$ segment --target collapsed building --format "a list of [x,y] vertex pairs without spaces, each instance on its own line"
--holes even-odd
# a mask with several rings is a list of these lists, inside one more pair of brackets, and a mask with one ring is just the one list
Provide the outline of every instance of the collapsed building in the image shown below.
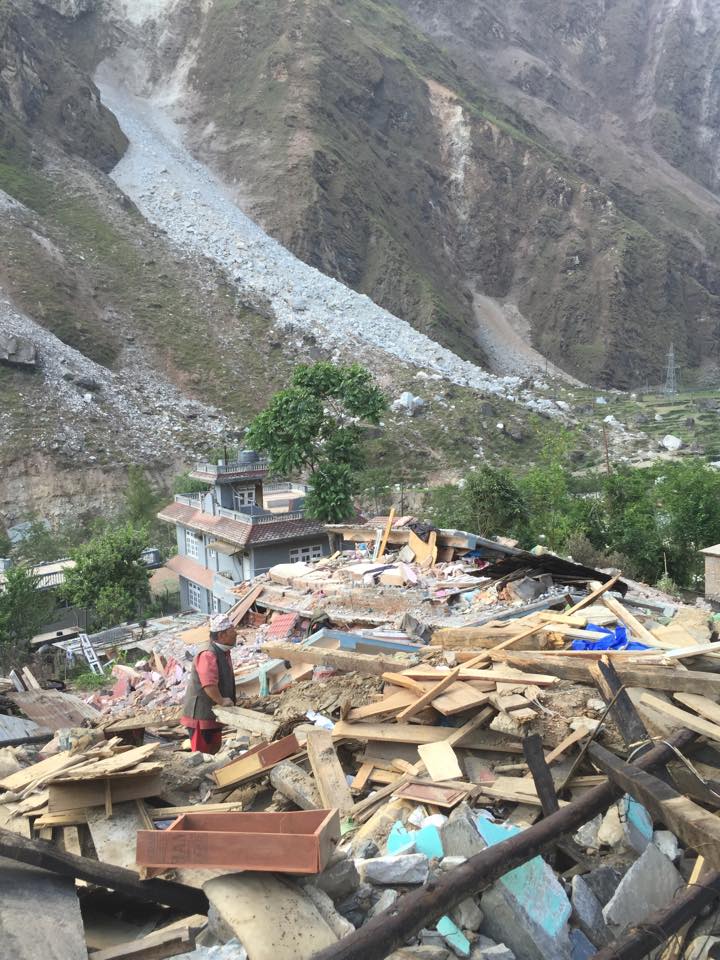
[[228,587],[227,615],[239,630],[232,654],[238,703],[214,710],[224,729],[217,755],[191,753],[179,717],[193,658],[209,639],[205,613],[168,617],[62,646],[105,663],[107,683],[90,694],[47,688],[28,666],[1,683],[0,746],[0,915],[7,956],[33,958],[46,937],[54,944],[48,956],[102,960],[178,956],[195,960],[472,957],[476,960],[578,960],[585,957],[706,957],[716,943],[720,859],[717,844],[720,690],[714,614],[707,604],[686,605],[655,590],[547,553],[393,516],[322,529],[332,553],[279,562]]

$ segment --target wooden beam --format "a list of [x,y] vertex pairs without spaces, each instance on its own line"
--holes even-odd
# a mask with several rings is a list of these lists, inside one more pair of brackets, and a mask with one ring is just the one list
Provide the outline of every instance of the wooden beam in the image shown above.
[[669,646],[657,638],[625,607],[618,600],[611,596],[605,595],[602,602],[631,632],[635,637],[643,643],[651,647],[662,648]]
[[538,733],[525,737],[522,742],[524,754],[542,806],[543,815],[547,817],[556,812],[559,808],[558,800],[555,789],[553,778],[544,754],[542,739]]
[[659,698],[646,693],[641,696],[640,701],[676,723],[677,728],[685,728],[693,731],[716,742],[720,742],[720,725],[712,723],[689,712],[676,707]]
[[[610,783],[589,790],[586,795],[531,827],[474,855],[461,865],[439,876],[433,883],[405,894],[399,903],[369,919],[363,926],[338,942],[314,954],[312,960],[382,960],[424,927],[428,927],[467,897],[469,890],[477,895],[508,872],[550,849],[561,836],[574,831],[602,812],[621,795],[622,791]],[[639,759],[636,764],[646,770],[665,763],[676,756],[671,746],[660,744]],[[683,750],[693,741],[693,735],[688,731],[683,731],[669,740],[673,747]]]
[[[720,697],[720,674],[701,671],[684,670],[652,664],[629,663],[612,655],[612,660],[622,684],[660,691],[697,693],[712,697]],[[493,659],[520,669],[531,671],[540,667],[545,673],[559,678],[586,683],[592,682],[589,671],[589,661],[561,656],[554,657],[529,653],[521,654],[501,651],[493,654]]]
[[395,517],[395,509],[393,505],[390,511],[381,541],[376,559],[379,560],[384,556],[393,522]]
[[26,839],[0,827],[0,856],[41,868],[63,876],[82,880],[125,894],[130,897],[144,902],[148,901],[172,907],[189,914],[200,913],[207,914],[208,902],[202,891],[174,882],[156,879],[141,881],[135,872],[71,854],[43,841]]
[[589,754],[594,764],[615,783],[640,803],[644,805],[655,820],[661,821],[689,847],[701,852],[704,858],[713,869],[720,869],[720,818],[704,809],[655,776],[624,763],[609,751],[594,742],[589,748]]
[[307,733],[307,753],[321,800],[326,809],[337,808],[343,815],[353,807],[354,801],[334,747],[331,732],[317,728]]
[[609,590],[619,581],[621,574],[617,574],[601,585],[579,601],[569,609],[563,612],[567,615],[573,615],[583,608],[593,603],[602,596]]
[[[681,960],[684,950],[686,939],[693,922],[691,919],[681,927],[669,941],[664,952],[663,952],[659,960]],[[705,862],[703,856],[698,856],[696,860],[687,885],[686,892],[689,892],[699,881],[702,875],[705,871]]]
[[708,698],[701,695],[676,692],[673,698],[678,702],[689,708],[702,717],[710,722],[720,725],[720,705]]
[[396,671],[405,667],[412,661],[399,661],[373,654],[362,654],[336,649],[329,649],[309,645],[275,642],[262,645],[261,649],[270,657],[297,663],[308,663],[327,666],[348,672],[355,672],[370,676],[382,676],[383,673]]
[[622,690],[622,683],[609,657],[603,657],[596,663],[589,665],[589,671],[591,676],[607,704],[614,702],[610,714],[617,724],[627,747],[649,740],[649,734],[626,690]]

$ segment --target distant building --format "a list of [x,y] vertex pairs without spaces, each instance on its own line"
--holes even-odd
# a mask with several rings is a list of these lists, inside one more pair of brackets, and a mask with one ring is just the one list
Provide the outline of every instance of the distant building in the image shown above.
[[705,568],[705,595],[708,600],[720,602],[720,544],[699,551],[704,556]]
[[204,613],[224,612],[237,601],[232,589],[235,585],[253,578],[279,563],[316,560],[330,553],[330,536],[324,524],[304,517],[304,499],[309,487],[296,483],[265,483],[269,464],[251,451],[243,451],[236,462],[198,463],[189,476],[209,484],[208,492],[176,496],[158,515],[159,519],[176,525],[178,554],[167,561],[166,566],[179,574],[181,608],[194,608]]
[[[64,584],[65,570],[74,568],[76,564],[74,560],[68,559],[63,559],[39,564],[31,568],[31,573],[38,577],[37,590],[45,590],[54,589]],[[6,571],[14,564],[8,559],[0,557],[0,593],[5,589],[6,579]]]

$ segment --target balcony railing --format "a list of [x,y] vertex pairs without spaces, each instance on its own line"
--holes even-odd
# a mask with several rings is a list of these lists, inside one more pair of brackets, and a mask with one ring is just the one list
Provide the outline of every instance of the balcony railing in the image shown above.
[[182,495],[178,494],[174,496],[174,501],[200,510],[211,515],[224,517],[242,523],[249,525],[278,523],[290,520],[300,520],[305,518],[304,510],[300,510],[284,513],[261,515],[255,515],[225,508],[215,504],[213,511],[204,510],[205,495],[199,494],[190,494]]
[[269,470],[269,461],[265,459],[259,459],[254,461],[233,461],[222,464],[207,462],[200,462],[195,464],[192,472],[205,474],[213,476],[220,476],[232,474],[253,473]]

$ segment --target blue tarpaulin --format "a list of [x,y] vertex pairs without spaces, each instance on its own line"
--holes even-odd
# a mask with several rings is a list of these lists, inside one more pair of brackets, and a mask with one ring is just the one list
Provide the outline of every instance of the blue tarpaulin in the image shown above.
[[616,626],[614,630],[594,624],[588,624],[586,630],[605,634],[604,640],[588,641],[576,638],[572,643],[570,649],[579,651],[596,650],[644,650],[649,649],[647,645],[628,639],[626,626],[620,625]]

